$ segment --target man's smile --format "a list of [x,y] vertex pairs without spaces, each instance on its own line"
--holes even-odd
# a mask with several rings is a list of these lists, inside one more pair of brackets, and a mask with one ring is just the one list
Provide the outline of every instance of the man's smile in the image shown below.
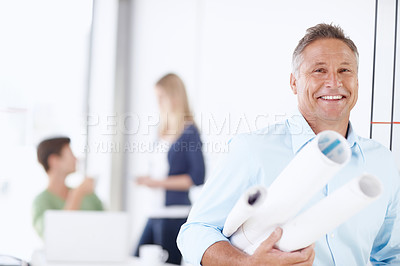
[[335,101],[340,100],[344,98],[346,98],[342,95],[324,95],[326,96],[321,96],[317,98],[319,99],[331,101],[333,100]]

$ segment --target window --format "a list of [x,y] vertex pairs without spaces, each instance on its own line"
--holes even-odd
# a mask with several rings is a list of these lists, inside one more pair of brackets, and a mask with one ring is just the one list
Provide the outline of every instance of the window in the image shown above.
[[[90,30],[92,17],[92,0],[35,0],[0,1],[0,33],[2,37],[2,43],[0,47],[0,120],[1,124],[0,137],[0,214],[0,249],[2,253],[29,260],[33,250],[42,244],[31,225],[31,207],[33,198],[47,186],[47,176],[36,160],[36,145],[43,138],[54,135],[66,135],[72,138],[72,148],[78,158],[84,155],[83,148],[86,140],[85,127],[87,76]],[[71,184],[80,180],[81,175],[76,174],[68,179]]]

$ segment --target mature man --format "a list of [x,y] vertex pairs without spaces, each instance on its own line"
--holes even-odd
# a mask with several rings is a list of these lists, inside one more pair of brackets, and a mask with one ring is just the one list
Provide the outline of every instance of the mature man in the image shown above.
[[67,176],[76,171],[76,159],[70,147],[70,139],[66,137],[57,137],[43,140],[38,146],[37,151],[38,162],[42,165],[48,176],[49,180],[47,188],[34,199],[33,206],[33,225],[39,236],[43,237],[44,229],[44,214],[46,210],[54,209],[55,210],[103,210],[103,206],[101,201],[94,193],[94,182],[92,178],[85,178],[79,186],[73,189],[69,188],[65,183]]
[[[295,265],[366,265],[370,260],[372,264],[383,264],[400,265],[400,178],[391,154],[387,149],[374,141],[357,136],[349,121],[350,112],[356,103],[358,94],[358,52],[354,43],[345,35],[340,27],[326,24],[320,24],[308,29],[306,34],[300,41],[293,54],[293,69],[290,78],[290,85],[298,100],[298,109],[300,113],[280,123],[254,133],[238,135],[230,142],[230,150],[216,170],[213,177],[207,182],[199,199],[193,207],[187,223],[182,226],[178,239],[178,245],[185,259],[195,265]],[[319,240],[313,245],[301,250],[289,253],[282,252],[274,248],[274,244],[281,238],[282,231],[279,227],[258,248],[253,255],[248,255],[232,246],[229,241],[221,232],[227,216],[235,203],[245,190],[257,184],[262,184],[268,187],[299,151],[322,130],[333,130],[346,137],[352,152],[352,157],[349,163],[311,200],[310,205],[329,195],[351,179],[365,172],[371,173],[379,178],[384,187],[384,193],[379,199]]]

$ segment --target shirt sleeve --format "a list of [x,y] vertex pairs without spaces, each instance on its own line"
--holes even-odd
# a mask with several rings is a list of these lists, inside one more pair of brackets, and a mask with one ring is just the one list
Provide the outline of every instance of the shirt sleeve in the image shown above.
[[88,210],[99,211],[103,211],[104,209],[103,205],[101,201],[94,192],[90,194],[86,195],[83,199],[81,203],[80,210]]
[[212,175],[207,181],[199,197],[194,204],[188,218],[187,222],[182,226],[177,239],[178,246],[185,260],[194,265],[200,265],[204,253],[208,247],[217,242],[229,240],[221,233],[228,214],[244,191],[255,183],[257,172],[251,152],[249,152],[248,146],[244,136],[237,136],[231,142],[227,153],[222,155],[223,157]]
[[202,143],[199,135],[197,131],[196,130],[196,134],[192,134],[190,139],[189,142],[189,148],[187,154],[188,161],[189,167],[189,174],[194,184],[198,186],[198,185],[202,185],[204,183],[205,173],[205,167],[203,154],[202,147]]
[[32,218],[33,226],[38,235],[42,238],[43,238],[44,230],[44,215],[46,210],[54,208],[45,196],[41,195],[35,199],[33,203],[32,210]]
[[393,189],[392,194],[392,199],[388,206],[383,224],[374,242],[370,258],[372,265],[400,265],[400,197],[400,176],[396,174],[392,184]]

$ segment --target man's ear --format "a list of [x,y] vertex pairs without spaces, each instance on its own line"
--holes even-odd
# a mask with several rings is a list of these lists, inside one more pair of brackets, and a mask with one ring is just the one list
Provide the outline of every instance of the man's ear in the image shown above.
[[49,155],[49,156],[47,160],[49,168],[50,169],[54,168],[58,163],[59,159],[59,156],[56,154],[53,154]]
[[297,95],[297,80],[293,73],[291,73],[290,78],[290,85],[294,94]]

